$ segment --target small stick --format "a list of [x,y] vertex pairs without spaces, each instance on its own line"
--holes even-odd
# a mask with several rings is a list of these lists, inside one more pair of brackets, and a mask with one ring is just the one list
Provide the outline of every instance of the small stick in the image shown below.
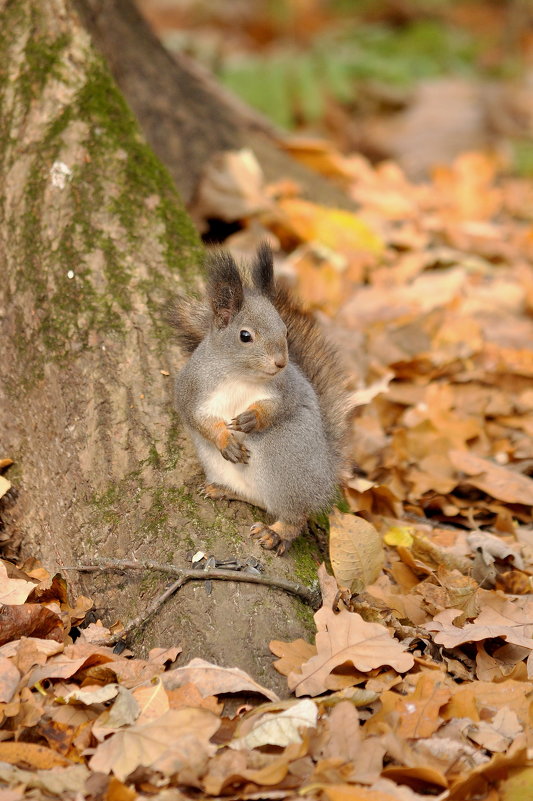
[[148,620],[162,605],[168,598],[189,581],[221,580],[251,583],[274,587],[299,597],[314,609],[320,608],[320,593],[301,584],[281,578],[271,578],[244,572],[234,571],[214,568],[209,570],[195,569],[183,569],[172,565],[156,562],[151,560],[139,562],[135,561],[110,559],[108,560],[97,560],[94,564],[62,567],[63,570],[76,570],[80,572],[97,572],[103,570],[154,570],[166,573],[177,577],[176,581],[151,603],[142,615],[137,617],[128,624],[125,629],[100,643],[102,645],[112,645],[122,639],[134,629],[142,627]]

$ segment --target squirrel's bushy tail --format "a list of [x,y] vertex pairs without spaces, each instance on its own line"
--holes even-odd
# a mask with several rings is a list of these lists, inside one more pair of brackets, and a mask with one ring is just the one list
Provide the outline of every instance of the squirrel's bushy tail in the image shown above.
[[334,453],[338,456],[340,470],[342,466],[342,454],[346,444],[348,407],[344,373],[336,349],[327,339],[312,315],[302,309],[298,302],[287,289],[278,285],[275,292],[274,305],[287,326],[289,353],[292,360],[299,366],[314,388],[317,394],[326,435]]

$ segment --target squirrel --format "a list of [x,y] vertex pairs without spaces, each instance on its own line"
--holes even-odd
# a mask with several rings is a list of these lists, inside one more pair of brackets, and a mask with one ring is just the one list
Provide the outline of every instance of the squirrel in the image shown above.
[[309,516],[332,506],[343,462],[342,451],[347,427],[343,385],[344,378],[336,351],[325,338],[314,319],[301,309],[293,297],[274,280],[273,257],[270,246],[262,243],[251,266],[239,268],[230,253],[219,249],[211,259],[205,299],[178,296],[168,310],[168,319],[176,330],[181,350],[190,357],[175,379],[176,408],[194,443],[206,475],[204,495],[212,499],[243,500],[265,510],[276,518],[270,526],[256,521],[249,530],[262,546],[281,555],[305,527]]

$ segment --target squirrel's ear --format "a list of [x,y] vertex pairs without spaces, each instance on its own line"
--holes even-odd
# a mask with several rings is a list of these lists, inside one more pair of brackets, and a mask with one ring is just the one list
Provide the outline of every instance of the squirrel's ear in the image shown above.
[[213,257],[210,263],[208,286],[208,291],[215,322],[218,328],[225,328],[240,310],[244,299],[242,282],[237,265],[231,255],[225,251],[218,251]]
[[255,261],[252,267],[252,278],[254,286],[264,295],[271,297],[274,295],[274,284],[273,255],[270,245],[266,242],[263,242],[259,245]]

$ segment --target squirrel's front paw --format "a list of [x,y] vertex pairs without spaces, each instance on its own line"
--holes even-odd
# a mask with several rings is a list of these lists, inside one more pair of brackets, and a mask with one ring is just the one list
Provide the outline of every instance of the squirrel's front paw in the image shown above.
[[251,536],[257,540],[261,546],[263,548],[267,550],[275,550],[277,556],[282,556],[285,552],[289,543],[285,540],[281,538],[279,534],[267,525],[261,522],[256,522],[251,526],[250,531]]
[[249,462],[250,452],[238,439],[234,434],[227,430],[227,438],[225,437],[223,442],[219,443],[219,449],[223,458],[233,463],[242,463],[246,464]]
[[245,433],[249,433],[256,430],[258,427],[258,415],[256,409],[250,409],[243,412],[234,418],[233,418],[228,426],[229,429]]

